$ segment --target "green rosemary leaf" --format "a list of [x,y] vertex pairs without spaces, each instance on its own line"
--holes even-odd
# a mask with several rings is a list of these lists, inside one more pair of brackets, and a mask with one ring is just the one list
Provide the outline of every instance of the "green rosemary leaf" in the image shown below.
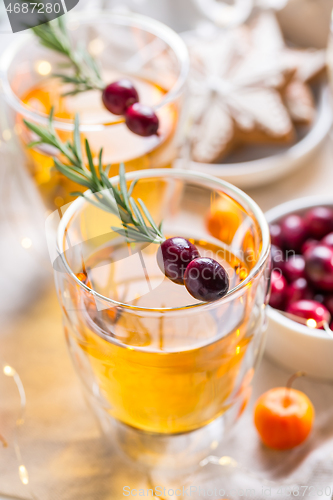
[[77,158],[83,165],[82,158],[82,151],[80,134],[79,127],[79,117],[77,113],[75,114],[74,127],[74,146]]
[[99,152],[98,159],[98,168],[100,177],[102,178],[103,172],[104,174],[103,169],[102,159],[103,153],[103,148],[101,148]]
[[85,198],[85,197],[84,193],[83,193],[79,191],[74,191],[70,193],[72,196],[79,196]]
[[133,198],[130,198],[130,202],[131,206],[139,224],[144,232],[149,236],[148,228],[147,227],[140,211],[138,206]]
[[[83,197],[86,201],[103,210],[110,212],[118,217],[123,227],[119,228],[111,228],[131,242],[161,243],[164,239],[161,229],[161,224],[158,229],[142,199],[137,202],[131,196],[137,181],[133,181],[129,189],[127,187],[124,164],[119,167],[119,187],[112,184],[108,178],[109,166],[104,169],[102,159],[103,149],[100,150],[98,157],[98,167],[95,167],[91,150],[88,140],[85,141],[88,164],[87,168],[82,157],[82,149],[79,128],[79,117],[75,116],[74,132],[72,141],[62,142],[53,126],[53,114],[52,112],[46,127],[34,124],[25,120],[26,126],[35,133],[38,139],[30,144],[48,144],[52,146],[68,160],[65,164],[56,157],[52,158],[56,169],[69,179],[76,183],[89,189],[90,193],[73,192],[73,195]],[[147,226],[147,220],[151,227]]]
[[83,60],[84,60],[91,69],[97,78],[101,80],[101,76],[99,68],[96,62],[89,52],[87,52],[84,48],[81,52]]
[[74,192],[69,193],[74,196],[79,196],[83,198],[89,203],[100,209],[102,209],[111,213],[115,215],[118,215],[117,211],[111,206],[106,204],[102,206],[98,199],[97,201],[96,201],[91,198],[93,197],[87,197],[85,193],[79,192],[74,191]]
[[51,109],[49,116],[49,123],[50,127],[52,127],[54,114],[54,106],[52,106]]
[[52,76],[55,78],[61,78],[64,83],[84,84],[85,83],[82,79],[75,76],[71,76],[66,74],[58,73],[52,73]]
[[138,199],[138,203],[139,203],[148,221],[156,233],[160,236],[162,236],[151,215],[148,209],[144,203],[141,199]]
[[69,74],[55,73],[55,77],[60,78],[65,83],[71,84],[74,87],[63,95],[73,95],[90,90],[95,89],[102,90],[105,86],[100,73],[97,63],[91,55],[85,49],[81,50],[72,46],[66,27],[64,15],[52,21],[46,22],[36,27],[32,28],[32,30],[43,46],[62,55],[67,58],[68,62],[66,66],[72,68],[73,74]]
[[107,177],[109,177],[109,173],[111,166],[111,164],[109,164],[105,167],[104,172]]
[[74,172],[69,168],[65,165],[60,162],[57,158],[53,158],[56,168],[68,178],[74,182],[75,182],[90,189],[90,183],[81,176]]
[[60,62],[56,65],[60,68],[68,69],[72,68],[72,63],[70,62]]
[[96,184],[97,188],[99,187],[99,181],[95,168],[93,161],[92,155],[89,143],[87,139],[85,139],[85,144],[86,152],[88,160],[89,168],[91,172],[93,178]]
[[41,144],[43,144],[43,141],[37,140],[38,141],[33,141],[29,143],[28,143],[26,147],[30,149]]
[[127,239],[132,241],[135,242],[152,242],[151,238],[143,234],[128,228],[124,229],[116,227],[111,226],[111,229]]
[[[67,165],[61,162],[58,162],[64,167],[75,173],[76,173],[84,179],[89,182],[90,178],[90,172],[88,176],[87,173],[83,171],[82,167],[80,166],[78,167],[74,165]],[[59,161],[58,159],[57,161]]]
[[107,189],[109,189],[113,190],[113,188],[110,182],[108,177],[107,177],[103,171],[102,171],[100,175],[101,175],[101,178],[105,185]]
[[138,179],[137,179],[132,182],[130,187],[128,191],[128,197],[130,198],[136,185],[138,181]]
[[112,189],[116,199],[117,199],[117,203],[121,206],[126,210],[128,210],[125,204],[123,199],[122,198],[121,193],[117,186],[113,185],[110,182],[111,186],[111,190]]
[[47,129],[42,128],[35,124],[27,121],[25,119],[23,120],[26,126],[38,136],[40,137],[43,143],[51,145],[54,145],[54,142],[52,136]]
[[74,96],[80,93],[87,91],[89,89],[86,89],[76,88],[76,90],[69,91],[61,94],[62,97],[73,96]]
[[119,179],[120,189],[125,207],[126,207],[129,213],[131,210],[129,204],[129,200],[127,190],[126,180],[125,176],[125,172],[124,163],[121,163],[119,167]]
[[66,38],[68,37],[68,35],[66,26],[63,15],[62,17],[61,15],[59,18],[57,18],[59,29]]

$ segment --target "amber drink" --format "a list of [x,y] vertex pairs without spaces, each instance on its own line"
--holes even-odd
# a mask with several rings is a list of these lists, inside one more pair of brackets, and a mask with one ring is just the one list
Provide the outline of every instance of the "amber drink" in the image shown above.
[[[24,127],[23,118],[38,124],[45,124],[50,110],[54,107],[54,126],[62,140],[71,139],[75,114],[80,116],[81,141],[88,139],[96,162],[100,148],[103,148],[103,160],[106,165],[111,164],[110,176],[118,175],[119,162],[125,162],[126,172],[138,170],[171,166],[179,150],[183,120],[185,85],[188,69],[188,59],[186,47],[180,37],[169,28],[154,20],[133,14],[114,14],[104,13],[75,13],[74,17],[69,16],[67,25],[74,46],[82,43],[99,64],[103,81],[107,84],[125,78],[131,81],[137,89],[141,103],[153,108],[159,119],[159,134],[144,138],[134,134],[126,127],[123,117],[111,114],[103,105],[100,90],[92,90],[74,95],[64,96],[71,89],[70,85],[64,84],[51,74],[61,71],[62,57],[41,46],[38,40],[31,35],[20,39],[5,52],[1,62],[1,72],[6,98],[13,112],[13,133],[18,134],[20,143],[25,152],[27,143],[34,140],[33,134]],[[28,169],[36,183],[47,207],[52,210],[73,200],[71,192],[78,191],[77,186],[54,169],[52,157],[55,153],[50,147],[38,146],[26,151],[26,161]]]
[[[133,455],[160,461],[165,450],[165,442],[174,436],[179,445],[182,438],[189,444],[191,435],[201,436],[211,425],[224,419],[234,421],[242,412],[249,398],[251,381],[262,347],[268,282],[266,273],[269,256],[269,234],[263,214],[253,201],[240,191],[219,180],[195,173],[163,169],[129,174],[128,179],[140,178],[132,196],[143,199],[157,223],[163,219],[164,234],[168,236],[183,236],[194,243],[202,256],[212,257],[222,264],[229,273],[230,291],[224,298],[212,303],[199,302],[188,293],[185,287],[174,283],[164,276],[156,263],[157,244],[128,244],[109,227],[117,225],[117,218],[81,200],[73,203],[60,221],[55,265],[57,289],[64,314],[65,332],[74,363],[83,382],[88,400],[97,415],[104,430],[109,434],[116,427],[116,438]],[[211,220],[217,206],[224,211],[228,229],[217,235]],[[162,439],[164,443],[157,454],[148,449]]]

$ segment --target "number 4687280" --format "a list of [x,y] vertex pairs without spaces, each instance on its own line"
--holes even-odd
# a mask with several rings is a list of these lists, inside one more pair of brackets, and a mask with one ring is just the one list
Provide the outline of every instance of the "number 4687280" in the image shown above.
[[54,13],[59,14],[61,9],[60,3],[45,3],[47,4],[41,3],[34,3],[30,2],[28,3],[16,3],[14,4],[10,3],[6,9],[7,12],[12,13],[47,13],[49,14]]

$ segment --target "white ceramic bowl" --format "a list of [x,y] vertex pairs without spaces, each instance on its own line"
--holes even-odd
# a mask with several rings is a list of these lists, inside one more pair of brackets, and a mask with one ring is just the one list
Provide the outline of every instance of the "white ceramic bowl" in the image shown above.
[[[233,184],[242,189],[252,188],[267,184],[272,182],[287,175],[293,171],[305,165],[315,153],[323,142],[329,132],[332,122],[332,115],[329,91],[327,86],[323,86],[319,94],[318,99],[317,116],[315,121],[305,136],[293,145],[283,149],[278,153],[275,147],[270,153],[270,148],[264,148],[269,155],[259,159],[232,163],[210,164],[212,163],[187,162],[178,159],[177,168],[187,168],[220,178]],[[258,146],[258,153],[260,153],[260,146]]]
[[[324,330],[311,329],[292,320],[286,317],[277,310],[268,306],[267,311],[268,323],[266,349],[265,354],[274,361],[293,372],[300,370],[305,371],[309,376],[325,380],[333,380],[333,341]],[[289,213],[297,213],[302,214],[309,208],[316,206],[328,206],[333,207],[333,194],[331,197],[319,196],[303,198],[295,200],[279,205],[266,213],[266,218],[269,223],[279,220]]]

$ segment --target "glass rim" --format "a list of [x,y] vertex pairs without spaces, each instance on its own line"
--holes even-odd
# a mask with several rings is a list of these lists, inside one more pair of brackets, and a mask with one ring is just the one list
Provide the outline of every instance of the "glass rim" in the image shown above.
[[[180,71],[177,79],[172,87],[154,107],[157,110],[174,101],[178,96],[184,87],[189,71],[190,64],[188,51],[185,43],[181,37],[173,30],[161,22],[149,17],[134,13],[117,13],[110,11],[93,10],[76,13],[69,13],[68,24],[85,23],[96,21],[100,23],[110,22],[119,26],[124,26],[135,27],[145,31],[163,40],[173,51],[180,63]],[[8,69],[15,55],[30,41],[35,37],[30,33],[26,33],[10,44],[4,51],[0,58],[0,77],[5,98],[14,109],[25,117],[43,125],[47,125],[48,121],[48,115],[32,110],[22,102],[20,98],[13,92],[8,79]],[[93,131],[99,131],[111,126],[122,124],[123,120],[110,123],[94,124],[80,124],[80,129],[82,132]],[[74,131],[74,120],[56,118],[53,122],[56,129],[66,131]]]
[[[222,188],[233,199],[239,202],[245,210],[244,203],[249,207],[259,225],[262,235],[262,246],[259,258],[256,264],[251,270],[247,277],[235,287],[228,291],[226,295],[220,299],[214,302],[201,302],[180,307],[158,308],[141,307],[116,301],[97,292],[91,289],[81,281],[77,277],[69,265],[65,257],[65,251],[63,245],[68,225],[73,217],[77,214],[84,204],[89,203],[82,196],[73,201],[64,214],[60,221],[57,231],[56,242],[58,255],[59,255],[68,275],[82,288],[91,295],[105,302],[110,304],[110,307],[119,307],[135,312],[140,311],[148,313],[162,313],[183,312],[194,309],[199,308],[200,310],[213,308],[218,304],[226,303],[237,297],[242,295],[245,288],[247,288],[266,262],[270,251],[270,240],[269,227],[264,214],[255,201],[240,189],[227,182],[206,174],[189,170],[160,168],[162,169],[150,169],[131,172],[126,174],[126,181],[132,181],[136,179],[140,179],[171,177],[178,178],[189,181],[205,181],[211,186],[215,186],[215,189]],[[109,179],[113,185],[117,185],[119,181],[119,176],[115,176]]]

